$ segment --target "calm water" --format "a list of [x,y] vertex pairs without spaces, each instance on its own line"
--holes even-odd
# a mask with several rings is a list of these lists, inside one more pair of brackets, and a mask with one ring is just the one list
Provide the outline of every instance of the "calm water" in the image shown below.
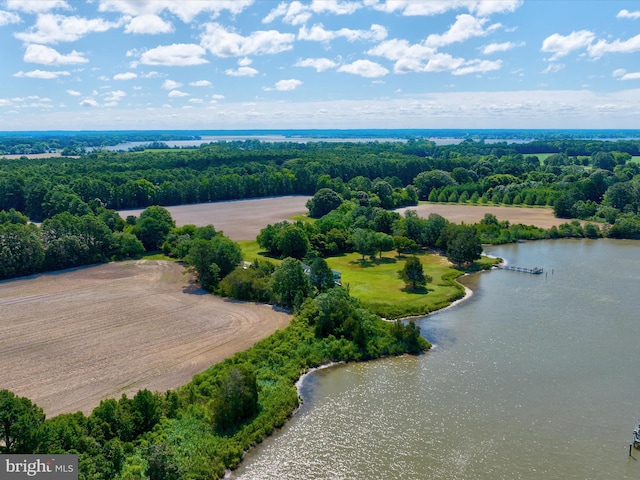
[[423,334],[436,345],[429,354],[418,357],[404,357],[324,369],[306,377],[301,389],[305,404],[288,425],[249,454],[241,468],[232,474],[233,479],[640,479],[640,452],[635,451],[636,460],[627,456],[633,428],[640,415],[640,298],[640,242],[600,240],[561,240],[489,248],[486,252],[503,258],[513,265],[544,268],[547,274],[533,275],[500,270],[467,277],[464,282],[475,292],[468,300],[420,321]]

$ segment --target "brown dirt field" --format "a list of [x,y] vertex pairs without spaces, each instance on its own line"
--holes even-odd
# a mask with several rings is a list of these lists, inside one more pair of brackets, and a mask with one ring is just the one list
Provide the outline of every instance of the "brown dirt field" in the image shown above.
[[529,208],[498,206],[466,205],[448,204],[426,204],[398,209],[397,211],[402,214],[407,210],[415,210],[419,216],[425,218],[432,213],[436,213],[455,223],[475,223],[480,221],[484,217],[485,213],[490,213],[496,216],[499,221],[508,221],[512,224],[519,224],[532,225],[543,228],[550,228],[567,222],[570,220],[555,218],[551,208],[533,207]]
[[[254,240],[265,226],[289,219],[293,216],[307,213],[306,203],[310,196],[283,196],[254,199],[219,202],[166,207],[178,226],[193,224],[197,226],[205,226],[211,224],[218,230],[222,230],[225,235],[235,241]],[[125,218],[129,215],[139,216],[143,209],[119,211],[120,215]]]
[[269,306],[229,301],[207,294],[193,285],[179,263],[143,260],[113,263],[14,280],[0,282],[0,366],[0,387],[29,398],[44,409],[48,416],[80,410],[88,414],[104,398],[119,398],[123,392],[130,396],[141,389],[164,391],[189,382],[193,375],[251,345],[288,324],[290,316]]

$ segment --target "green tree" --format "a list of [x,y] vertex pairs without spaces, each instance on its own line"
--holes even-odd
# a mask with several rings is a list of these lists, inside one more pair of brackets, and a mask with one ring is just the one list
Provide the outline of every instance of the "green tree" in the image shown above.
[[38,227],[32,224],[25,225],[13,223],[0,224],[0,279],[10,278],[35,273],[41,271],[44,264],[45,254]]
[[410,252],[419,248],[415,241],[408,238],[404,236],[394,236],[393,239],[395,249],[397,250],[399,254]]
[[243,422],[254,416],[258,410],[258,388],[255,374],[247,366],[242,365],[230,368],[219,382],[216,394],[211,405],[216,430],[220,433],[225,433],[235,429]]
[[448,259],[456,265],[461,266],[471,263],[480,258],[483,248],[480,240],[474,228],[469,226],[449,224],[448,231],[445,235],[447,239],[446,248],[446,254]]
[[188,253],[183,259],[187,262],[190,270],[194,273],[202,288],[206,290],[212,290],[218,283],[220,271],[220,267],[215,262],[215,252],[212,242],[202,239],[194,239]]
[[309,277],[311,285],[316,288],[319,292],[323,292],[335,286],[335,284],[333,272],[327,263],[323,258],[317,257],[310,264],[310,275]]
[[218,235],[210,240],[213,250],[213,263],[217,264],[220,270],[220,276],[224,277],[230,273],[239,266],[242,261],[242,251],[239,245],[229,238],[222,235]]
[[362,255],[362,260],[365,261],[365,256],[369,256],[373,257],[376,253],[375,232],[367,229],[357,228],[351,236],[350,241],[353,245],[355,251]]
[[36,453],[38,445],[40,431],[45,418],[42,408],[34,404],[27,397],[19,397],[9,390],[0,390],[0,453],[11,454],[29,454]]
[[282,257],[293,257],[291,258],[301,259],[305,257],[309,248],[309,240],[304,230],[296,225],[288,225],[278,233],[277,241],[278,249]]
[[111,254],[115,260],[120,260],[130,258],[136,258],[142,255],[145,251],[142,242],[133,234],[126,232],[116,232],[112,235],[110,247]]
[[450,173],[442,170],[429,170],[431,171],[422,172],[414,178],[413,183],[418,191],[419,195],[421,199],[427,199],[432,189],[434,189],[457,184],[456,180],[452,177]]
[[418,257],[414,256],[411,256],[407,258],[402,269],[398,273],[398,277],[405,282],[406,285],[411,285],[411,288],[415,290],[419,287],[424,287],[428,283],[432,281],[432,278],[424,273],[423,266]]
[[166,208],[159,206],[150,206],[141,212],[133,232],[141,241],[147,251],[154,251],[160,249],[163,242],[171,229],[175,227],[175,223],[170,213]]
[[321,188],[307,203],[306,205],[309,211],[309,216],[313,218],[319,218],[336,209],[342,204],[343,200],[338,193],[328,188]]
[[286,308],[298,307],[296,300],[299,299],[301,301],[308,296],[311,290],[311,285],[309,280],[300,261],[289,257],[284,260],[275,270],[271,278],[270,285],[270,289],[276,304]]
[[375,232],[374,237],[374,247],[380,258],[382,258],[382,253],[384,252],[393,250],[394,246],[394,241],[392,236],[385,233],[379,232]]

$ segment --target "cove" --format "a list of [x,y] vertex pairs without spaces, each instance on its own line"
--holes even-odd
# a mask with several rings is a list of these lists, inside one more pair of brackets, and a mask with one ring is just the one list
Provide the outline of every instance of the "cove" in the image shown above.
[[627,456],[634,424],[640,417],[640,298],[640,242],[597,239],[542,241],[486,248],[485,253],[501,257],[513,265],[544,268],[545,274],[535,275],[499,270],[464,277],[463,283],[474,292],[466,301],[419,320],[423,335],[435,345],[427,355],[399,357],[320,370],[307,377],[300,388],[305,403],[286,426],[247,455],[239,469],[229,475],[235,479],[427,479],[611,479],[640,478],[640,452]]

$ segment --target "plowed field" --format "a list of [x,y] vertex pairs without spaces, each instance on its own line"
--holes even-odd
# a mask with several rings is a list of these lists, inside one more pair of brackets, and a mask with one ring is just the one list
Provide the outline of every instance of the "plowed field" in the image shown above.
[[142,388],[162,391],[180,386],[211,365],[251,346],[257,341],[286,326],[291,317],[268,306],[229,301],[208,294],[192,285],[181,264],[163,261],[128,261],[78,269],[0,283],[0,387],[29,398],[44,409],[47,416],[81,410],[88,413],[104,398],[120,397],[123,392],[130,396]]

